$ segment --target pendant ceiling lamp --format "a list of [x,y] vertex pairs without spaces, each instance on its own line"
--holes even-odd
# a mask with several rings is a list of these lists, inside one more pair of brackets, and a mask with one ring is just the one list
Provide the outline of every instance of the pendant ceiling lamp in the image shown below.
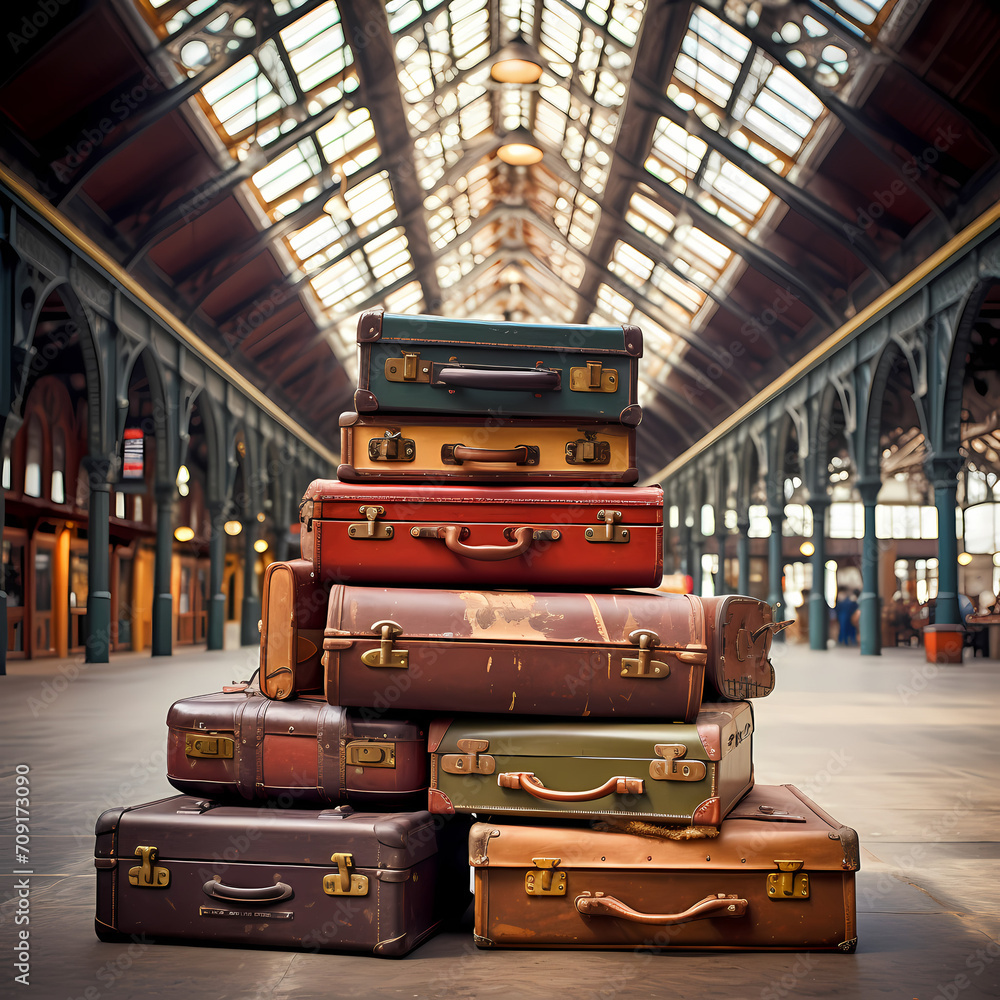
[[501,144],[497,150],[498,157],[507,164],[518,166],[535,164],[542,160],[544,154],[537,144],[531,132],[522,126],[504,134]]
[[518,34],[509,42],[498,50],[491,67],[490,74],[493,80],[500,83],[521,84],[533,84],[539,80],[543,69],[539,54]]

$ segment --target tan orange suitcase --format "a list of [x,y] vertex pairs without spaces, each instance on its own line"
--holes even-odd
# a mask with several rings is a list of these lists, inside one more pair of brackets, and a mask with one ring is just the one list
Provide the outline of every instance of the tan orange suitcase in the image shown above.
[[676,840],[650,834],[598,829],[568,820],[558,827],[477,822],[470,831],[470,857],[475,883],[475,941],[480,947],[637,949],[641,948],[854,951],[857,943],[855,873],[860,867],[856,832],[836,821],[792,785],[755,786],[724,820],[717,838]]

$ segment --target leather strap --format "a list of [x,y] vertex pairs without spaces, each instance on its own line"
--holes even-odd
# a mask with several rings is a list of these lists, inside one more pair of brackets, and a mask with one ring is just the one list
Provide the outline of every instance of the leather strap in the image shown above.
[[346,712],[342,709],[325,703],[321,706],[317,719],[317,792],[322,799],[329,802],[339,801],[346,787],[346,776],[344,752],[344,729],[348,726]]

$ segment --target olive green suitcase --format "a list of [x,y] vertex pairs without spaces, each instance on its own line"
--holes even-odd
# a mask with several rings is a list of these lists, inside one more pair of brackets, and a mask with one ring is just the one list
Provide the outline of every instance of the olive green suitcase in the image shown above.
[[753,714],[749,701],[704,704],[694,723],[552,719],[526,720],[472,716],[434,721],[429,728],[428,747],[431,753],[431,775],[428,808],[437,814],[464,813],[600,818],[607,817],[648,820],[670,825],[717,827],[753,784],[752,750]]
[[636,326],[547,325],[388,314],[379,308],[363,312],[358,324],[359,374],[354,406],[359,413],[389,412],[519,416],[612,422],[635,427],[642,417],[637,400],[638,359],[642,356],[642,333]]

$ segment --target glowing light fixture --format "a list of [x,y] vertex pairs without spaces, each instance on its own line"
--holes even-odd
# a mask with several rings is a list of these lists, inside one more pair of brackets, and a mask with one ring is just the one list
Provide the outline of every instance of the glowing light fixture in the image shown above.
[[236,520],[230,520],[224,523],[224,531],[229,535],[234,536],[239,535],[242,531],[242,525],[240,521]]
[[966,566],[972,563],[973,557],[970,553],[962,551],[964,552],[959,553],[957,557],[957,561],[959,565]]
[[268,542],[264,539],[257,539],[254,543],[254,550],[259,553],[264,553],[268,548]]
[[194,529],[189,526],[180,526],[175,529],[174,534],[175,539],[180,542],[187,542],[192,540],[195,535]]
[[532,132],[521,126],[503,135],[503,141],[497,151],[498,157],[504,162],[510,165],[530,165],[540,162],[544,155],[542,151],[536,144]]
[[813,543],[806,541],[801,544],[799,551],[803,556],[810,557],[814,554],[815,550]]
[[262,523],[265,519],[265,515],[266,516],[263,512],[259,512],[257,515],[257,521]]
[[515,37],[498,51],[491,66],[490,75],[493,80],[500,83],[521,84],[534,84],[541,78],[542,67],[539,55],[519,34]]

